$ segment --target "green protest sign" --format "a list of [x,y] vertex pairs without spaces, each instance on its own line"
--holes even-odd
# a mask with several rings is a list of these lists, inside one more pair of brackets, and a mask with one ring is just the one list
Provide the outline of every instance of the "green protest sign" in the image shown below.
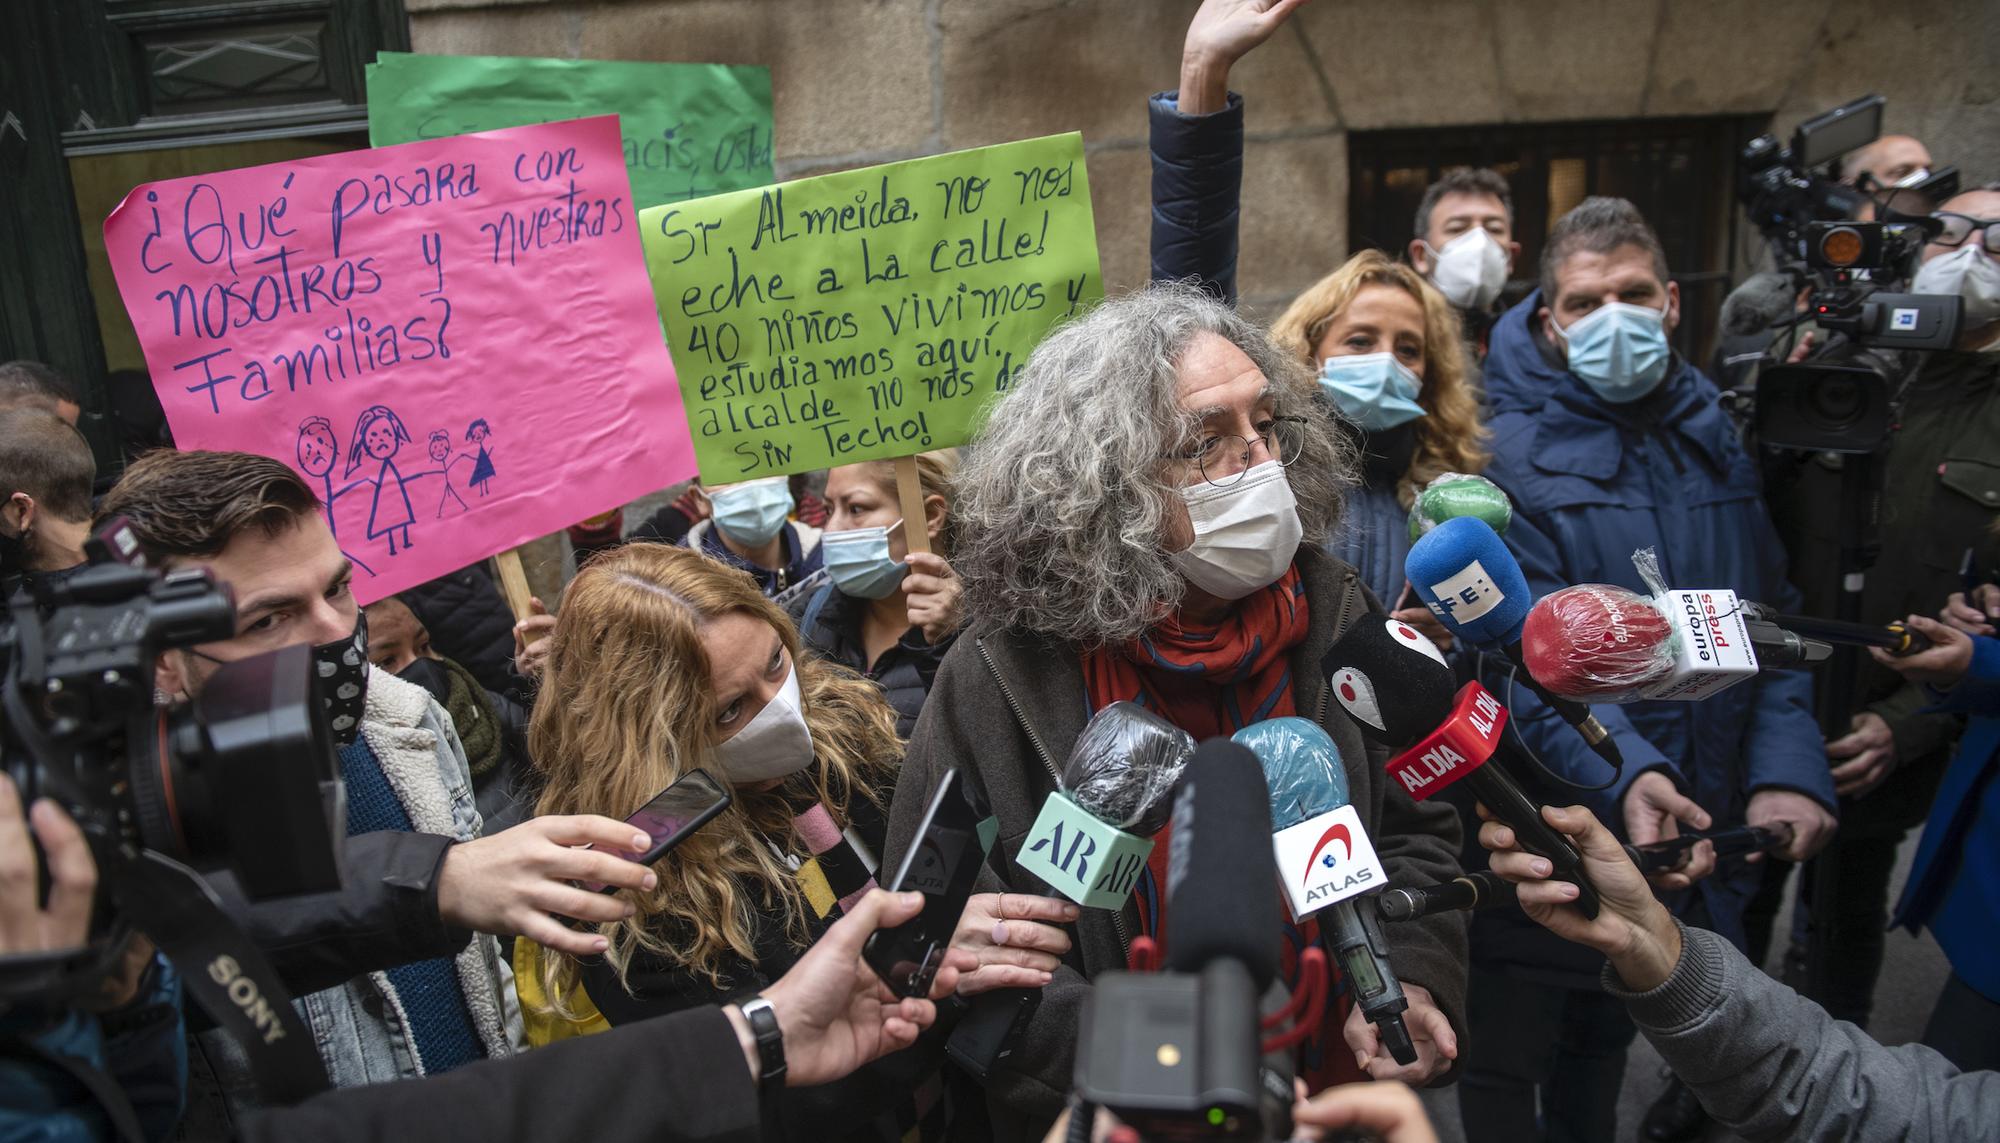
[[366,70],[371,145],[377,146],[616,113],[635,204],[643,207],[765,185],[772,181],[772,81],[768,67],[501,57],[442,56],[384,52]]
[[993,397],[1004,391],[1049,326],[1100,299],[1102,288],[1081,136],[1073,133],[844,172],[640,211],[640,229],[704,480],[721,483],[895,457],[966,443]]

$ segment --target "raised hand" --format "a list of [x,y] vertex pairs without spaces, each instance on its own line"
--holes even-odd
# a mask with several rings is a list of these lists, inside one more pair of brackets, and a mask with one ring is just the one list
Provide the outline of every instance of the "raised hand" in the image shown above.
[[1228,73],[1236,61],[1269,38],[1307,0],[1205,0],[1191,21],[1185,38],[1178,101],[1180,112],[1191,115],[1208,114],[1222,109],[1227,103]]

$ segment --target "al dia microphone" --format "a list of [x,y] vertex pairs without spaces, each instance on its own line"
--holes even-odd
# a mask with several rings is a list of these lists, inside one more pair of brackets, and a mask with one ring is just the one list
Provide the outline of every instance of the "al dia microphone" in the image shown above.
[[1393,967],[1371,901],[1365,908],[1360,896],[1386,885],[1386,877],[1356,809],[1350,803],[1349,786],[1338,748],[1322,728],[1307,719],[1288,717],[1258,722],[1238,732],[1231,740],[1249,747],[1260,762],[1269,791],[1279,883],[1287,894],[1295,920],[1319,913],[1358,1008],[1378,1028],[1385,1047],[1399,1064],[1412,1064],[1417,1057],[1402,1014],[1409,1005]]
[[1493,757],[1502,748],[1507,709],[1475,681],[1455,690],[1456,678],[1429,641],[1400,621],[1372,615],[1352,625],[1334,644],[1322,662],[1337,701],[1353,716],[1365,736],[1398,752],[1387,764],[1388,774],[1416,800],[1424,800],[1461,779],[1496,818],[1513,829],[1524,848],[1552,862],[1557,876],[1578,885],[1578,905],[1589,918],[1597,915],[1598,897],[1583,871],[1581,856],[1572,843],[1542,820],[1540,808]]
[[1528,672],[1521,651],[1522,628],[1533,600],[1518,563],[1491,527],[1473,516],[1446,520],[1414,543],[1405,561],[1406,576],[1419,597],[1456,636],[1475,646],[1497,646],[1528,676],[1528,684],[1614,768],[1622,768],[1622,751],[1585,705],[1549,692]]

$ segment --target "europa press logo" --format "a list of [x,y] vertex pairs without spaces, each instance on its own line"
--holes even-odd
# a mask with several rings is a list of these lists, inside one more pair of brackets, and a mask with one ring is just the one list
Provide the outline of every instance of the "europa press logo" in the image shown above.
[[[1336,868],[1342,859],[1351,860],[1353,852],[1352,839],[1348,826],[1342,823],[1336,823],[1328,828],[1318,841],[1308,862],[1302,883],[1310,883],[1314,875],[1315,867],[1323,867],[1330,871]],[[1344,856],[1338,860],[1328,847],[1336,841],[1340,843]]]

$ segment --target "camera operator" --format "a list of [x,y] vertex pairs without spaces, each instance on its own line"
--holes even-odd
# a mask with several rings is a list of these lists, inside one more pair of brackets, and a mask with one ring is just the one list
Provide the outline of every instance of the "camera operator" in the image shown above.
[[68,573],[84,563],[84,543],[89,533],[92,488],[96,471],[91,449],[78,432],[55,412],[30,403],[0,411],[0,590],[10,594],[18,582]]
[[[1988,529],[2000,512],[2000,229],[2000,185],[1961,193],[1938,211],[1945,230],[1924,248],[1910,290],[1920,294],[1956,294],[1964,298],[1964,315],[1955,349],[1908,353],[1894,432],[1874,461],[1881,478],[1877,528],[1882,559],[1866,572],[1861,618],[1883,622],[1928,609],[1962,585],[1962,571],[2000,568],[2000,546]],[[1956,716],[1930,711],[1923,690],[1875,664],[1863,664],[1847,731],[1826,744],[1841,805],[1842,843],[1831,851],[1840,912],[1813,922],[1826,951],[1826,994],[1818,999],[1836,1017],[1865,1025],[1883,956],[1888,884],[1900,840],[1925,816],[1960,729]],[[1839,584],[1824,570],[1840,566],[1839,518],[1845,508],[1840,471],[1853,459],[1832,453],[1791,454],[1774,459],[1769,494],[1809,614],[1835,615]],[[1769,944],[1769,915],[1781,890],[1783,869],[1774,869],[1752,913],[1752,956]]]
[[[1861,186],[1875,193],[1912,186],[1922,182],[1931,175],[1932,157],[1922,142],[1909,135],[1884,135],[1842,156],[1839,169],[1840,179],[1843,184]],[[1902,205],[1891,201],[1890,206]]]
[[1600,981],[1710,1114],[1737,1134],[1753,1139],[1930,1140],[1991,1140],[2000,1130],[2000,1072],[1959,1073],[1948,1061],[1924,1045],[1885,1047],[1762,973],[1721,936],[1677,921],[1657,900],[1614,836],[1582,806],[1543,809],[1547,823],[1574,839],[1603,904],[1598,917],[1588,921],[1573,905],[1575,885],[1550,879],[1550,863],[1519,848],[1511,828],[1487,819],[1478,838],[1492,853],[1491,869],[1516,885],[1523,912],[1558,936],[1597,950],[1609,959]]
[[[423,1137],[431,1143],[588,1137],[595,1141],[758,1140],[763,1100],[778,1089],[827,1083],[910,1043],[936,1016],[931,1000],[893,1000],[859,952],[872,931],[908,920],[922,908],[922,895],[871,891],[782,977],[761,992],[773,1021],[763,1025],[739,1003],[695,1009],[502,1061],[479,1062],[437,1079],[326,1093],[290,1109],[254,1113],[243,1122],[240,1139],[303,1141]],[[152,1042],[76,1032],[95,1027],[84,1013],[0,1011],[12,1059],[0,1062],[0,1135],[10,1139],[31,1128],[37,1140],[109,1138],[76,1077],[90,1069],[122,1090],[140,1114],[135,1138],[160,1139],[172,1125],[170,1105],[153,1102],[177,1091],[178,1047],[177,987],[163,963],[143,978],[125,972],[107,984],[99,1020],[139,1025]],[[37,859],[13,784],[0,774],[0,957],[78,947],[88,939],[97,872],[83,833],[54,803],[39,802],[32,812],[33,831],[46,856],[51,889],[45,905],[36,900]],[[951,951],[932,984],[932,998],[949,995],[974,958]],[[71,1069],[47,1055],[50,1045],[74,1046],[88,1069]],[[646,1082],[631,1083],[635,1061],[646,1067]],[[13,1036],[28,1036],[29,1055],[14,1050]]]
[[[197,694],[219,665],[294,644],[311,644],[346,789],[348,843],[342,891],[248,906],[226,876],[211,879],[229,908],[301,999],[331,1080],[337,1088],[435,1073],[512,1050],[520,1037],[518,1009],[494,940],[467,932],[519,934],[584,955],[603,949],[602,939],[561,926],[552,912],[591,922],[619,919],[628,908],[614,898],[580,890],[570,882],[587,879],[634,889],[655,880],[646,868],[578,845],[631,848],[639,841],[629,825],[591,816],[544,818],[482,839],[465,754],[447,715],[422,687],[368,667],[365,624],[350,587],[354,570],[337,545],[314,495],[292,470],[278,461],[242,453],[156,452],[135,463],[105,500],[104,514],[125,517],[148,559],[167,569],[204,567],[236,596],[237,634],[233,639],[167,651],[157,661],[155,688],[172,702]],[[196,1037],[191,1063],[198,1092],[221,1091],[237,1106],[251,1093],[246,1059],[235,1041],[218,1031]]]

